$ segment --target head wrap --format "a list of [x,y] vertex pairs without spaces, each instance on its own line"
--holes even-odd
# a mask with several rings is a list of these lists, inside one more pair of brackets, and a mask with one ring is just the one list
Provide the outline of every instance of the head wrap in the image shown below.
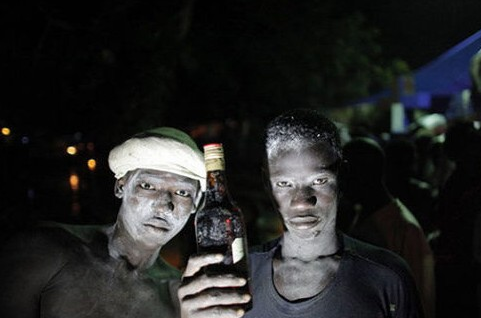
[[205,178],[206,176],[203,154],[199,149],[194,141],[186,133],[171,127],[160,127],[137,134],[111,150],[108,158],[109,166],[117,179],[121,178],[129,171],[137,169],[150,169],[174,173],[183,176],[199,181],[203,192],[206,186]]

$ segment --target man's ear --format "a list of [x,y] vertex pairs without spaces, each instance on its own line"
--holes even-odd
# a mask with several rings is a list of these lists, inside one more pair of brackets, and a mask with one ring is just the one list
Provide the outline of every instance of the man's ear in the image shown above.
[[125,184],[125,182],[124,178],[121,178],[116,180],[114,188],[114,193],[117,198],[122,198],[123,196],[124,191],[123,188]]

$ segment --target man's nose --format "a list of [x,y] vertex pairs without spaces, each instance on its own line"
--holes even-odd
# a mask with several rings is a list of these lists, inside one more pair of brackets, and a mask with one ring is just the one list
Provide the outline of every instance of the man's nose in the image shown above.
[[296,190],[296,191],[291,202],[292,206],[295,208],[303,209],[307,208],[311,208],[316,205],[317,201],[317,199],[312,190],[308,187],[301,187],[297,189]]
[[161,191],[155,203],[156,209],[160,212],[171,212],[173,211],[175,206],[174,205],[172,201],[172,196],[169,192],[165,191]]

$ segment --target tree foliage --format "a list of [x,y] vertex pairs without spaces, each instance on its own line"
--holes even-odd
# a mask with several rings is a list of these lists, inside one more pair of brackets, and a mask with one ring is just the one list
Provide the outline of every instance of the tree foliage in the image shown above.
[[186,92],[179,96],[180,110],[192,104],[199,109],[199,117],[205,113],[218,116],[252,114],[264,116],[288,107],[301,106],[321,108],[339,106],[352,99],[361,97],[386,84],[392,73],[389,62],[383,59],[381,47],[377,44],[378,31],[369,25],[360,13],[348,13],[332,1],[234,1],[224,2],[200,1],[196,3],[192,26],[186,45],[186,57],[181,66],[180,90]]
[[185,125],[206,120],[248,116],[262,118],[293,106],[321,107],[336,107],[350,100],[367,94],[373,89],[384,85],[392,74],[390,61],[385,60],[377,40],[379,32],[367,23],[361,14],[347,10],[341,1],[234,0],[228,1],[189,0],[179,1],[101,1],[90,4],[78,1],[61,2],[50,0],[37,1],[26,5],[10,0],[7,6],[9,31],[3,41],[3,69],[10,78],[10,92],[3,97],[1,117],[24,125],[26,129],[49,130],[53,127],[65,133],[84,131],[105,139],[122,138],[115,132],[124,131],[126,135],[151,125]]

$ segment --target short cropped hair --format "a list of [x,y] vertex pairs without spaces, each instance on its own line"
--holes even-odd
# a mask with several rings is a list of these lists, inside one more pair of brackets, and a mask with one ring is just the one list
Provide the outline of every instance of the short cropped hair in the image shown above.
[[281,150],[295,150],[321,143],[329,145],[336,155],[338,160],[342,160],[342,149],[340,135],[338,128],[331,120],[313,109],[298,108],[286,112],[276,117],[268,123],[264,136],[264,142],[267,159],[277,155]]

